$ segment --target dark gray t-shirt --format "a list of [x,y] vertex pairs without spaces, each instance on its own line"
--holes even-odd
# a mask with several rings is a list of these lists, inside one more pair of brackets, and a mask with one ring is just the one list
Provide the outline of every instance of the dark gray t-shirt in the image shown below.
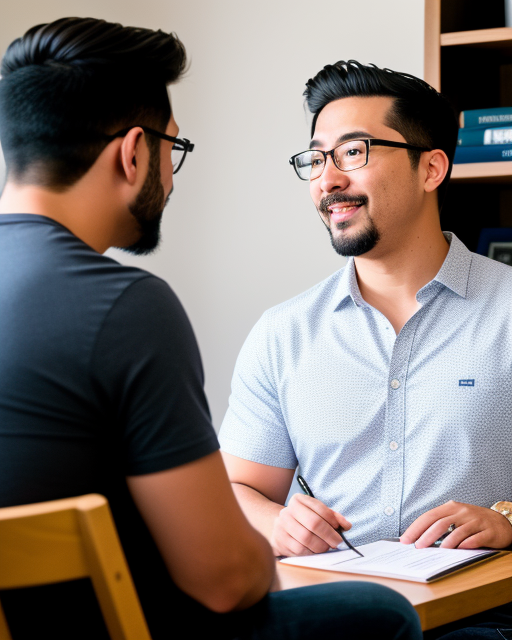
[[204,456],[219,448],[203,390],[203,374],[199,352],[189,321],[177,297],[165,282],[141,270],[123,266],[91,249],[61,225],[45,217],[27,214],[0,215],[0,507],[94,493],[104,494],[109,501],[139,594],[154,637],[173,615],[174,603],[179,613],[182,594],[177,592],[126,488],[125,476],[151,473],[173,468]]

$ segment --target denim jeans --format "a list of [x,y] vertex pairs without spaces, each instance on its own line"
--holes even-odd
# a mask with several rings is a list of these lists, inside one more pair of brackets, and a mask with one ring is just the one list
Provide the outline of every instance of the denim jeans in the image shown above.
[[364,640],[373,638],[380,640],[421,640],[422,634],[419,619],[413,607],[403,596],[392,590],[377,584],[366,582],[339,582],[273,592],[256,605],[245,611],[229,615],[232,635],[228,632],[224,637],[233,637],[242,640],[342,640],[357,639]]

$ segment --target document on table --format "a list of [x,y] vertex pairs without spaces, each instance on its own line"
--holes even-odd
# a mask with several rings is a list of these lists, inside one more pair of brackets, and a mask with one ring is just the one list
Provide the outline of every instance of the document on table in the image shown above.
[[500,551],[484,549],[467,550],[459,549],[447,549],[432,547],[417,550],[414,545],[405,545],[399,542],[383,540],[357,547],[365,557],[360,557],[351,549],[332,550],[325,553],[296,557],[289,557],[281,559],[281,563],[326,570],[402,579],[420,582],[431,582],[469,565],[494,555],[502,555]]

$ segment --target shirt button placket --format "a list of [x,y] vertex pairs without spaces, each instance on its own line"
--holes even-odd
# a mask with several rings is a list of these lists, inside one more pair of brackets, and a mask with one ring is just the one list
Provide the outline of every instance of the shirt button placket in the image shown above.
[[[385,429],[386,433],[388,453],[385,459],[384,468],[382,500],[382,512],[384,516],[383,526],[386,531],[386,536],[393,537],[398,536],[400,509],[400,498],[402,491],[403,476],[401,456],[397,452],[400,447],[399,443],[402,436],[403,426],[403,395],[404,391],[400,378],[395,374],[389,382]],[[392,365],[395,369],[401,365],[400,352],[395,347]]]
[[403,444],[405,424],[405,382],[407,375],[407,366],[416,323],[412,321],[405,326],[396,338],[389,366],[389,371],[384,440],[387,444],[387,454],[384,460],[381,500],[382,510],[382,537],[395,537],[399,535],[404,476]]

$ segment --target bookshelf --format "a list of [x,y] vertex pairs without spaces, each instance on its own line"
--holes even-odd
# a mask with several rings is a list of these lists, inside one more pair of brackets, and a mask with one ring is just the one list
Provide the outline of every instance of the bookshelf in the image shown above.
[[[512,105],[512,28],[505,27],[504,1],[496,0],[482,4],[481,0],[425,0],[425,60],[424,77],[427,82],[448,96],[458,112],[462,110]],[[441,216],[443,230],[453,231],[472,251],[476,250],[481,229],[485,227],[512,227],[512,161],[460,164],[453,167],[451,182]]]

